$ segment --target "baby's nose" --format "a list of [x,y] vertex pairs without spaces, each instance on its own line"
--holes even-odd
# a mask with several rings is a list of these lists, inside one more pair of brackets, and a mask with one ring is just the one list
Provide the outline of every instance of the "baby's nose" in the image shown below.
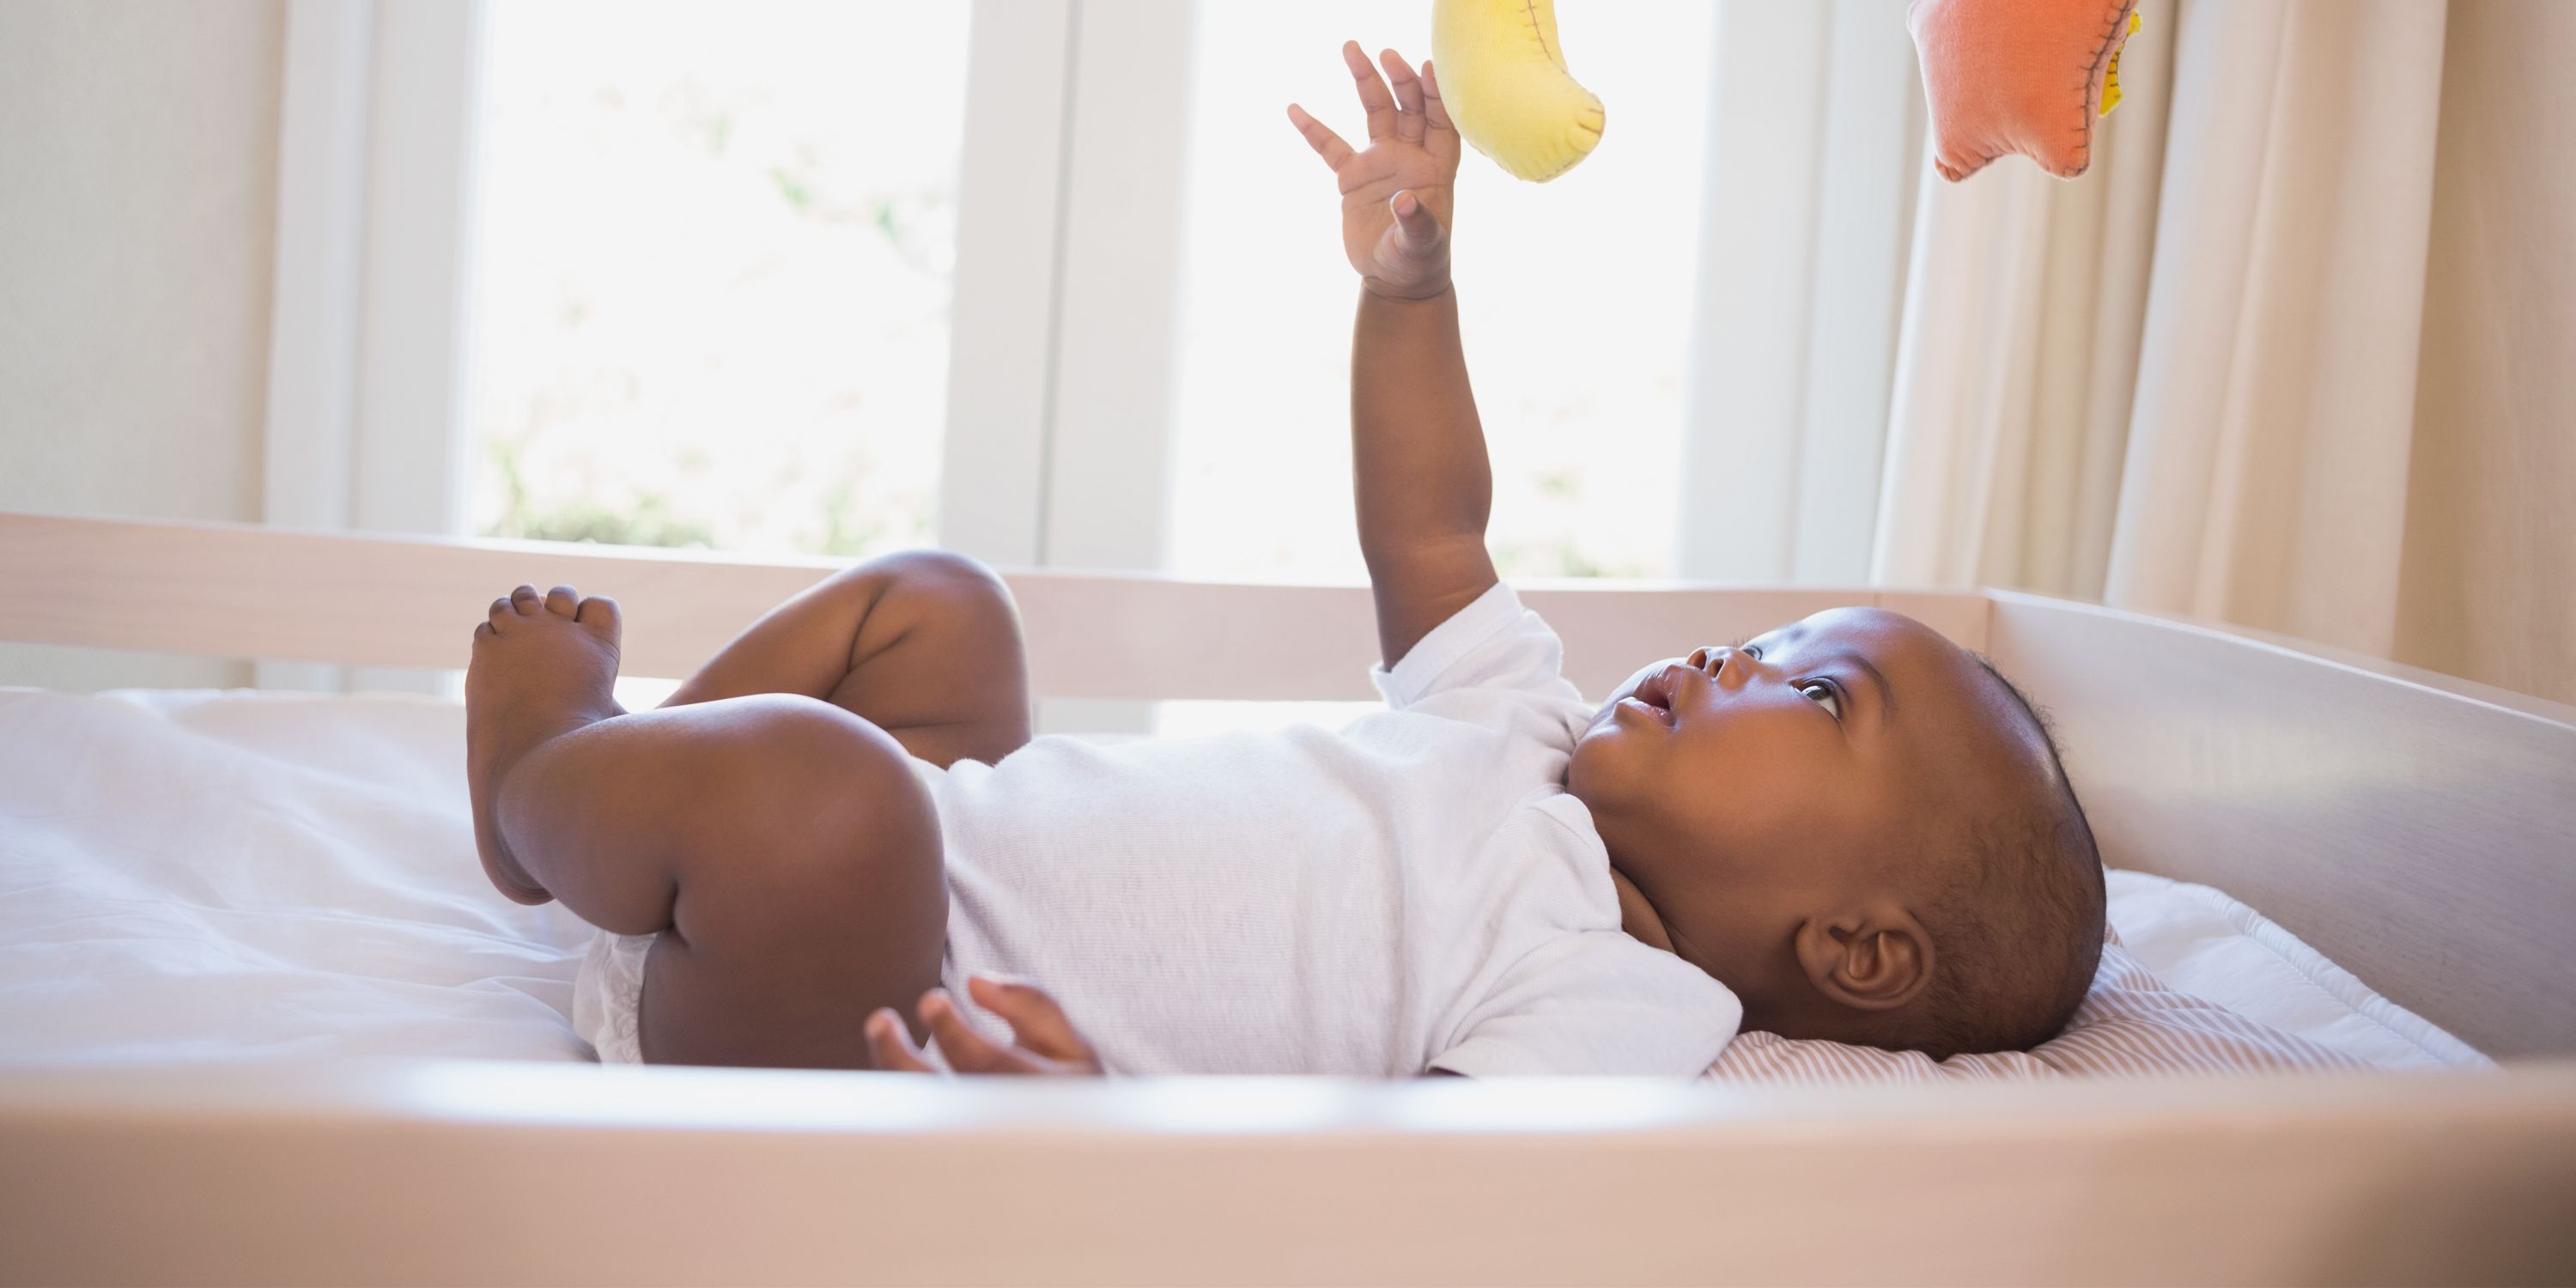
[[[1707,674],[1713,679],[1727,680],[1725,672],[1730,664],[1757,662],[1763,657],[1758,645],[1713,645],[1700,647],[1687,658],[1688,665]],[[1735,679],[1739,681],[1744,677],[1739,674]]]

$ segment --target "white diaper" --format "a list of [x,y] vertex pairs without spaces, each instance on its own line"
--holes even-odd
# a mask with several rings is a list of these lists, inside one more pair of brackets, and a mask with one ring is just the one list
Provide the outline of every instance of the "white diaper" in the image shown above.
[[595,934],[577,976],[573,1000],[573,1022],[577,1035],[592,1047],[600,1063],[642,1063],[638,1031],[639,1011],[647,954],[657,937],[621,935],[601,930]]
[[[595,933],[575,980],[572,1017],[576,1035],[591,1046],[599,1063],[642,1063],[639,1034],[640,1002],[644,984],[647,957],[658,936],[622,935],[602,930]],[[936,797],[945,769],[916,759],[911,763],[916,775]],[[948,972],[943,960],[943,983]]]

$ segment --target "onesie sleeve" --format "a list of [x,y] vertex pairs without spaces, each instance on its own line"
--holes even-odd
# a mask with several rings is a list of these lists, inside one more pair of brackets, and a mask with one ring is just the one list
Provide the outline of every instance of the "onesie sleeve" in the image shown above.
[[1430,1063],[1430,1068],[1475,1077],[1546,1075],[1633,1075],[1695,1078],[1705,1072],[1735,1034],[1741,1022],[1742,1006],[1732,991],[1680,957],[1649,946],[1618,930],[1567,933],[1522,956],[1459,1027],[1457,1039]]
[[1519,694],[1582,706],[1579,692],[1562,676],[1562,646],[1558,636],[1537,613],[1525,609],[1508,583],[1499,582],[1430,631],[1391,667],[1373,667],[1372,678],[1392,709],[1409,709],[1441,694],[1466,690]]

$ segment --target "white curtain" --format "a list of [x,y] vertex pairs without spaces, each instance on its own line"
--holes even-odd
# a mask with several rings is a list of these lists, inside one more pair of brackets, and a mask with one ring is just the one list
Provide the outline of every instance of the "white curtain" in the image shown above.
[[1882,581],[1995,582],[2265,628],[2385,656],[2394,642],[2442,74],[2445,6],[2436,0],[2189,0],[2154,13],[2122,64],[2136,107],[2105,122],[2103,158],[2083,181],[2057,184],[2020,165],[1927,192],[1918,225],[1917,262],[1940,263],[1910,290],[1873,574]]
[[2014,159],[1992,166],[1964,184],[1948,184],[1924,163],[1897,376],[1889,413],[1890,446],[1875,518],[1871,577],[1881,583],[2013,585],[2084,598],[2101,597],[2121,479],[2148,289],[2166,125],[2159,113],[2174,35],[2168,22],[2134,36],[2122,57],[2122,79],[2129,103],[2098,132],[2091,171],[2078,182],[2060,181]]
[[[2225,68],[2232,47],[2252,66],[2177,78],[2157,261],[2107,592],[2112,601],[2252,624],[2385,655],[2394,644],[2442,82],[2445,5],[2425,0],[2302,0],[2254,6],[2199,2],[2183,10],[2181,66]],[[2207,80],[2208,104],[2189,98]]]
[[2452,5],[2447,34],[2437,182],[2408,496],[2398,659],[2576,705],[2576,437],[2576,258],[2566,251],[2576,224],[2576,105],[2576,5],[2557,0],[2462,0]]
[[[1903,33],[1902,3],[1849,0],[1809,8],[1730,0],[1720,8],[1701,344],[1681,568],[1687,575],[1732,579],[2003,585],[2263,628],[2386,657],[2400,647],[2411,462],[2420,459],[2417,396],[2449,6],[2442,0],[2149,0],[2120,66],[2127,100],[2100,129],[2092,172],[2063,182],[2010,158],[1959,185],[1940,181],[1923,162],[1918,123],[1868,96],[1896,84],[1921,111],[1911,66],[1861,34]],[[1890,253],[1860,204],[1911,220],[1904,248]],[[1850,123],[1862,109],[1881,113],[1872,130]]]
[[1685,438],[1678,573],[1698,579],[1859,584],[1866,579],[1925,113],[1901,0],[1836,0],[1815,3],[1721,0],[1716,10],[1702,238],[1696,293],[1698,326]]

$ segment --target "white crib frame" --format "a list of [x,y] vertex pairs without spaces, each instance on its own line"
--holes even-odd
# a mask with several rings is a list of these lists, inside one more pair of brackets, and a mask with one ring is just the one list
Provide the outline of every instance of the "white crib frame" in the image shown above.
[[[2576,990],[2553,984],[2576,922],[2576,709],[2254,634],[2009,593],[1554,584],[1525,591],[1566,637],[1570,674],[1598,692],[1639,658],[1856,601],[1907,610],[1993,658],[2051,713],[2110,862],[2225,887],[2388,994],[2509,1063],[2502,1074],[2315,1076],[1822,1091],[1619,1083],[1391,1086],[1262,1079],[1049,1086],[938,1083],[887,1076],[428,1062],[295,1069],[91,1068],[0,1072],[0,1282],[286,1281],[1243,1282],[2546,1280],[2576,1272]],[[485,603],[512,584],[569,582],[622,601],[629,674],[681,675],[757,614],[834,566],[558,545],[296,533],[256,527],[0,514],[0,639],[231,657],[457,667]],[[1361,699],[1373,635],[1364,588],[1200,583],[1162,577],[1012,572],[1042,696],[1118,698]]]

